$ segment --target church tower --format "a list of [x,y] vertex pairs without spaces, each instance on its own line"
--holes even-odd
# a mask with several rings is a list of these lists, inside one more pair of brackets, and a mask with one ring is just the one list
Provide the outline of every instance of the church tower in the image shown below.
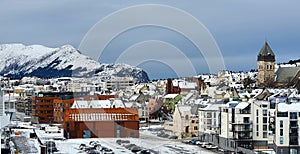
[[275,75],[275,56],[272,50],[268,44],[266,41],[264,45],[258,55],[257,64],[258,62],[258,85],[261,86],[270,86],[273,84]]

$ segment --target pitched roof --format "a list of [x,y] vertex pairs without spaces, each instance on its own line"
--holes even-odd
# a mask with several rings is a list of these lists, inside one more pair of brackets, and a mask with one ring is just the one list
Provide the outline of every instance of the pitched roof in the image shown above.
[[258,55],[261,56],[275,56],[272,50],[268,44],[269,43],[265,42],[264,46],[263,46]]
[[282,67],[278,68],[278,69],[275,74],[276,74],[276,82],[279,83],[285,83],[287,84],[292,81],[293,78],[296,77],[296,76],[300,70],[300,67]]

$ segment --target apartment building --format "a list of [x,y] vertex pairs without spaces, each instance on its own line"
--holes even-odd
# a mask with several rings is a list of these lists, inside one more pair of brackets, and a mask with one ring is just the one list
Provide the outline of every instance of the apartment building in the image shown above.
[[131,77],[114,77],[108,80],[104,83],[103,89],[114,90],[126,89],[127,87],[134,86],[135,82],[133,78]]
[[249,149],[255,151],[259,151],[269,149],[273,144],[273,135],[271,126],[273,113],[270,109],[269,101],[264,101],[250,100],[249,102],[245,102],[233,101],[227,103],[226,107],[222,107],[220,111],[220,125],[219,146],[223,148],[231,151],[235,151],[238,149],[242,151]]
[[199,137],[201,141],[204,141],[212,143],[216,145],[220,144],[219,143],[218,136],[219,138],[220,119],[220,109],[221,107],[225,107],[227,105],[220,102],[215,102],[217,103],[212,103],[203,108],[199,108],[198,114],[199,118]]
[[300,111],[300,103],[293,103],[289,104],[285,103],[278,103],[276,106],[275,123],[276,127],[275,125],[276,131],[275,129],[274,144],[274,151],[278,154],[284,154],[288,153],[292,154],[296,154],[300,153],[299,136],[299,131]]

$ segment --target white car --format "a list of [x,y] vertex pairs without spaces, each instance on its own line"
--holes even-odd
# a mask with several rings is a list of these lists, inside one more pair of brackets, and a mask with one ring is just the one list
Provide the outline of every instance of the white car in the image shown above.
[[217,149],[219,147],[214,145],[210,144],[205,147],[208,149]]

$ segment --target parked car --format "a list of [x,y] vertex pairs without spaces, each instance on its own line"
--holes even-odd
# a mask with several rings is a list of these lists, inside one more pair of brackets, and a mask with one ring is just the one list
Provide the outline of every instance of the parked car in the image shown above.
[[178,137],[174,135],[170,136],[169,135],[168,139],[178,139]]
[[103,152],[100,154],[114,154],[113,150],[109,148],[105,147],[101,147],[103,148],[99,151]]
[[212,144],[209,144],[205,147],[208,149],[217,149],[219,147]]
[[193,139],[188,142],[190,144],[196,144],[196,142],[200,142],[200,140]]
[[145,149],[143,150],[142,150],[136,153],[139,154],[151,154],[150,150]]
[[115,141],[117,142],[116,143],[120,145],[125,144],[129,144],[131,142],[128,140],[123,140],[119,139]]
[[136,153],[142,150],[142,148],[138,146],[134,146],[130,148],[131,151],[135,153]]
[[86,153],[90,154],[101,154],[101,152],[96,150],[91,150]]
[[204,143],[202,143],[201,147],[204,148],[205,148],[210,144],[206,142]]

